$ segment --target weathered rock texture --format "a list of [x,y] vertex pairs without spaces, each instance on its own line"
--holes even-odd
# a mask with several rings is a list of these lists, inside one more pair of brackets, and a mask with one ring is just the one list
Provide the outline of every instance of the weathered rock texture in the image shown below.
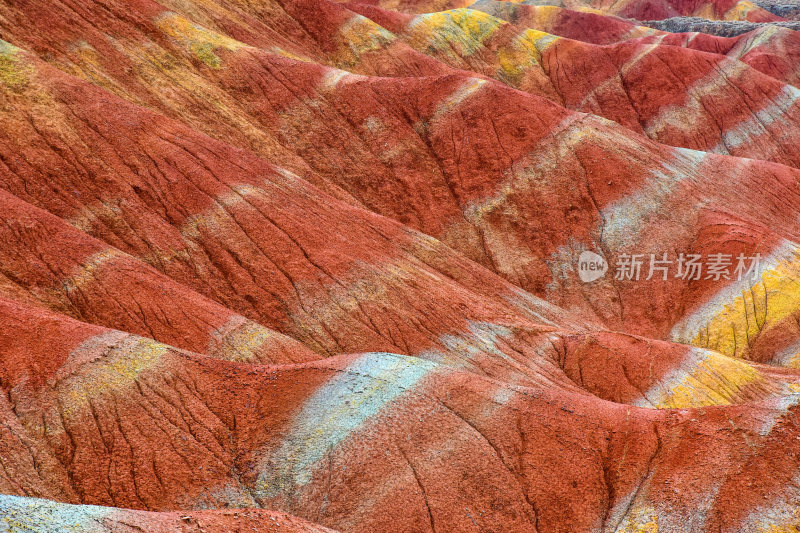
[[[747,2],[634,2],[547,6],[481,0],[473,5],[387,0],[366,4],[308,0],[11,0],[0,8],[0,531],[222,531],[357,532],[793,531],[800,522],[800,430],[795,417],[800,397],[800,41],[795,32],[772,23],[736,37],[666,33],[621,19],[700,15],[713,20],[773,21],[779,18]],[[664,253],[761,257],[763,270],[753,279],[656,277],[616,280],[613,267],[623,256]],[[588,250],[610,264],[607,276],[587,284],[578,277],[577,257]]]
[[768,23],[741,21],[724,21],[710,20],[699,17],[672,17],[660,20],[638,21],[639,24],[662,31],[678,33],[700,32],[721,37],[734,37],[749,33],[759,29],[784,28],[795,31],[800,30],[800,23],[795,21],[785,21]]

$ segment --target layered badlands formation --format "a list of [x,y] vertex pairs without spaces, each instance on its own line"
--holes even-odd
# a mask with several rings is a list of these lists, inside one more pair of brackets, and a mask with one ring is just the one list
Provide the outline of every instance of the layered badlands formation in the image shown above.
[[[403,531],[570,532],[797,531],[800,526],[800,430],[795,417],[800,396],[800,33],[771,24],[735,38],[661,32],[624,19],[684,16],[769,22],[780,18],[746,1],[561,2],[554,6],[492,1],[386,0],[365,4],[310,0],[13,0],[0,3],[0,438],[0,531]],[[615,279],[614,266],[625,254],[761,256],[762,269],[756,279]],[[577,257],[588,250],[611,265],[607,276],[587,284],[578,277]]]

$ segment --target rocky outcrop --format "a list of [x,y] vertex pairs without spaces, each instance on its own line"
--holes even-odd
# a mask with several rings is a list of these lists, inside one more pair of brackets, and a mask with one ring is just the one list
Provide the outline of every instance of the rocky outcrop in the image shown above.
[[723,21],[709,20],[699,17],[671,17],[666,19],[638,21],[639,24],[663,31],[675,33],[698,32],[724,37],[736,37],[760,29],[775,27],[781,27],[796,31],[800,29],[800,24],[792,21],[764,23],[744,21]]

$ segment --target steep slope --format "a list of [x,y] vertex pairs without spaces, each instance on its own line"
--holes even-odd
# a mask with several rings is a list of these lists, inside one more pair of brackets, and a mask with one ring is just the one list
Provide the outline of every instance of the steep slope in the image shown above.
[[800,33],[787,28],[775,25],[764,25],[736,37],[720,37],[697,32],[681,33],[670,33],[636,25],[616,17],[578,10],[569,10],[553,6],[539,6],[495,0],[480,0],[468,7],[506,21],[520,28],[527,28],[558,36],[593,44],[605,45],[636,39],[643,43],[676,46],[722,55],[741,61],[761,72],[790,85],[800,85],[796,66],[800,52]]
[[256,510],[176,512],[146,512],[95,506],[78,506],[14,496],[0,496],[0,511],[4,517],[0,523],[0,531],[33,531],[46,532],[69,531],[79,533],[111,533],[145,531],[155,533],[163,533],[177,531],[203,533],[229,533],[233,531],[246,531],[278,533],[333,533],[330,529],[313,524],[284,513]]
[[[750,493],[757,498],[779,489],[785,498],[792,498],[786,475],[799,465],[775,449],[796,437],[798,429],[784,417],[784,406],[777,400],[721,410],[651,410],[609,403],[554,388],[519,388],[417,359],[387,354],[337,356],[323,362],[277,367],[242,365],[202,357],[132,337],[111,342],[108,331],[19,305],[2,303],[0,313],[15,319],[15,331],[28,342],[0,337],[5,355],[0,373],[24,434],[48,452],[81,502],[158,510],[173,507],[259,506],[278,508],[332,527],[352,531],[480,530],[501,525],[505,531],[563,531],[601,527],[633,531],[654,520],[667,525],[683,522],[683,507],[701,503],[710,488],[720,493],[697,523],[744,530],[754,518],[746,512],[756,508],[735,491],[739,480],[771,469],[770,483]],[[686,455],[682,444],[690,440],[698,452],[696,461]]]
[[[622,254],[684,250],[688,253],[772,254],[785,239],[790,250],[798,240],[796,221],[797,170],[750,160],[729,159],[656,145],[618,126],[566,111],[550,103],[479,79],[462,77],[403,79],[352,77],[319,66],[313,79],[306,63],[274,58],[288,76],[328,90],[314,102],[315,114],[329,111],[320,122],[309,122],[310,115],[290,113],[309,155],[326,148],[333,127],[348,154],[360,153],[361,165],[338,152],[336,168],[353,167],[350,174],[328,172],[326,176],[370,208],[423,230],[524,288],[613,328],[663,338],[719,292],[719,284],[683,280],[582,284],[573,269],[576,254],[585,249],[600,251],[612,266]],[[442,343],[442,335],[464,331],[465,322],[450,323],[451,303],[436,300],[424,314],[447,321],[421,336],[415,323],[419,309],[408,304],[405,279],[386,267],[368,267],[379,257],[367,234],[346,229],[353,217],[333,200],[312,199],[319,191],[249,155],[199,137],[176,123],[152,116],[68,78],[18,51],[16,68],[31,79],[7,96],[17,102],[7,117],[5,189],[50,211],[241,314],[300,340],[317,352],[328,354],[367,349],[415,354]],[[380,223],[378,234],[394,242],[383,246],[381,263],[430,272],[427,262],[441,250],[421,237]],[[498,319],[509,302],[497,303],[497,294],[515,298],[513,286],[486,285],[482,278],[456,299],[472,310],[462,321],[528,328]],[[77,137],[94,153],[107,154],[102,164],[77,152],[78,164],[52,179],[61,192],[23,187],[26,181],[64,158],[56,147],[73,145]],[[399,324],[372,325],[364,298],[392,305],[402,319]],[[340,239],[340,256],[328,255],[338,245],[312,236],[321,226]],[[742,230],[720,237],[715,229],[728,216]],[[288,205],[319,213],[319,219],[296,219]],[[87,179],[83,165],[110,180],[101,186]],[[380,189],[371,178],[377,159],[384,169]],[[325,312],[304,305],[308,301],[331,301]],[[463,150],[454,135],[477,146],[478,150]],[[761,195],[764,186],[781,191],[782,197]],[[734,303],[738,291],[727,290],[724,305]],[[363,96],[373,92],[385,95],[371,104]],[[643,295],[664,305],[641,306]],[[196,189],[215,200],[196,201]],[[449,289],[439,288],[415,293],[445,294]],[[436,283],[454,284],[435,272]],[[364,212],[364,228],[376,225]],[[24,163],[11,153],[31,154]],[[41,128],[34,117],[49,116]],[[165,179],[174,182],[165,198]],[[736,198],[759,198],[742,205]],[[752,236],[742,245],[740,232]],[[401,193],[412,201],[395,202]],[[19,120],[22,109],[32,118]],[[100,198],[85,205],[82,198]]]
[[[361,350],[384,350],[457,359],[493,374],[536,377],[512,340],[518,332],[524,352],[539,344],[538,336],[557,325],[580,328],[576,320],[478,267],[431,238],[327,196],[299,178],[256,157],[196,133],[161,116],[151,114],[32,60],[24,89],[6,92],[4,121],[3,152],[2,187],[26,201],[51,211],[101,240],[143,260],[175,280],[261,324],[279,330],[324,355]],[[35,176],[49,167],[62,169],[44,188]],[[489,354],[498,350],[510,353],[508,361],[493,361]],[[67,149],[74,144],[85,147],[80,151]],[[473,357],[464,358],[468,346]]]
[[[649,20],[657,20],[680,16],[696,16],[711,20],[718,20],[764,22],[780,21],[784,19],[747,0],[650,0],[609,2],[605,0],[521,0],[512,3],[542,7],[556,6],[574,11],[584,11],[620,17],[624,19]],[[366,2],[396,11],[408,13],[426,13],[468,7],[474,4],[475,0],[372,0]]]
[[19,200],[4,191],[0,191],[0,208],[4,215],[0,232],[0,295],[27,303],[37,304],[87,322],[144,336],[185,349],[233,360],[284,363],[307,361],[318,357],[300,343],[245,318],[191,291],[142,262],[79,231],[59,218]]
[[[794,37],[777,31],[734,40],[650,34],[583,7],[578,17],[554,7],[518,10],[568,32],[593,23],[608,47],[537,32],[472,9],[406,15],[424,3],[396,2],[379,7],[314,0],[16,1],[0,4],[0,82],[0,531],[285,531],[754,532],[792,530],[800,507],[797,406],[800,395],[800,171],[796,159],[796,89],[777,80],[791,77]],[[614,276],[618,263],[652,255],[761,259],[754,276],[668,275]],[[705,11],[715,18],[750,9],[732,3],[619,3],[606,12]],[[579,273],[578,256],[590,250],[609,265],[606,276],[587,283]]]
[[[667,46],[657,46],[667,40],[659,37],[601,47],[507,24],[479,11],[464,9],[400,18],[375,8],[351,5],[353,9],[369,17],[404,39],[413,47],[455,67],[497,79],[513,87],[554,100],[568,108],[605,117],[665,144],[699,150],[765,160],[796,166],[800,165],[800,152],[797,148],[800,135],[800,114],[795,106],[800,93],[796,88],[781,84],[731,57],[757,60],[747,52],[756,46],[758,36],[739,44],[726,56]],[[775,66],[773,70],[784,72],[787,67]]]
[[[785,20],[746,0],[647,0],[640,2],[619,2],[606,9],[601,1],[588,2],[592,7],[596,7],[605,12],[625,18],[630,18],[638,20],[655,20],[664,19],[675,16],[697,16],[712,20],[717,20],[763,22],[771,22]],[[568,7],[574,4],[581,5],[582,1],[567,0],[564,4]]]
[[800,33],[784,27],[766,24],[735,37],[720,37],[694,31],[687,33],[670,33],[636,25],[620,18],[582,10],[570,10],[552,6],[539,6],[496,0],[480,0],[468,7],[506,21],[520,28],[527,28],[558,36],[593,44],[606,45],[639,38],[642,43],[676,46],[722,55],[741,61],[761,72],[788,84],[796,86],[800,83],[796,66],[800,50]]
[[[202,26],[159,4],[145,0],[134,2],[63,2],[59,0],[43,12],[36,1],[0,4],[0,35],[49,59],[60,69],[88,80],[130,101],[184,121],[203,132],[282,163],[286,167],[335,195],[352,200],[315,177],[306,164],[259,122],[257,117],[214,83],[213,73],[233,55],[247,55],[255,50],[266,49],[270,54],[335,65],[366,73],[423,75],[450,72],[449,68],[393,40],[388,33],[367,20],[333,4],[325,3],[342,23],[340,38],[325,49],[277,4],[268,14],[274,23],[268,26],[253,17],[236,12],[220,23],[253,44],[238,41]],[[363,42],[350,48],[347,31],[362,35]],[[265,73],[276,85],[284,81],[274,69],[272,75]],[[347,18],[357,19],[353,30],[348,30]],[[10,56],[13,51],[3,44],[2,53]]]
[[[800,159],[797,147],[796,90],[763,76],[737,61],[727,61],[721,57],[653,45],[620,44],[609,50],[516,28],[471,10],[417,17],[409,19],[369,10],[364,12],[408,40],[411,45],[461,69],[469,69],[581,111],[596,113],[667,144],[795,165]],[[329,73],[319,88],[320,67],[302,64],[294,65],[292,79],[284,79],[277,74],[288,63],[240,43],[243,52],[221,62],[217,69],[190,67],[203,84],[193,84],[193,94],[176,99],[175,91],[167,84],[157,96],[161,101],[151,107],[173,109],[173,114],[193,126],[220,121],[216,106],[187,116],[182,110],[193,109],[196,99],[206,102],[228,101],[224,109],[258,136],[277,140],[284,150],[291,150],[303,160],[286,168],[304,167],[301,175],[331,193],[407,223],[414,223],[385,202],[366,197],[351,182],[363,183],[377,165],[390,173],[398,164],[377,153],[377,147],[366,147],[363,137],[374,132],[354,131],[348,140],[342,135],[353,129],[355,106],[333,108],[324,101],[328,92],[335,91],[341,74]],[[317,114],[325,114],[324,122],[340,121],[341,145],[333,147],[309,138],[305,122]],[[48,57],[56,53],[65,58],[54,63],[71,60],[69,40],[49,44]],[[37,47],[40,33],[33,30],[41,20],[30,15],[24,25],[30,33],[22,38]],[[418,145],[402,149],[403,169],[409,167],[409,152],[418,160],[427,147]],[[226,138],[227,131],[206,131],[212,135],[252,149],[252,142]],[[93,62],[73,62],[87,76],[97,68]],[[205,34],[205,46],[220,46],[222,35]],[[117,76],[116,85],[131,84],[131,95],[140,82]],[[429,156],[416,171],[426,173],[434,163]],[[164,34],[149,28],[148,39],[164,38]],[[335,181],[350,193],[350,197],[330,182]],[[273,94],[273,100],[265,103],[262,94]],[[341,151],[354,155],[342,161]],[[131,51],[129,61],[139,57]],[[144,31],[133,26],[128,32]],[[257,149],[264,156],[273,152]],[[155,18],[163,22],[163,12]]]
[[[795,108],[797,91],[760,74],[739,61],[672,47],[626,43],[604,48],[511,26],[472,9],[403,19],[363,7],[361,11],[392,31],[400,38],[364,16],[347,12],[372,24],[399,45],[404,40],[419,51],[431,54],[428,63],[442,66],[423,73],[455,72],[442,64],[496,78],[512,86],[551,99],[571,109],[601,115],[666,144],[794,165],[800,164],[797,139],[800,134]],[[286,167],[332,194],[356,204],[364,199],[345,186],[351,197],[330,183],[330,177],[345,174],[347,181],[362,180],[380,160],[353,145],[362,140],[343,140],[349,152],[364,156],[339,162],[341,150],[302,138],[306,133],[286,119],[288,114],[297,115],[297,104],[308,114],[315,110],[303,100],[319,90],[304,80],[319,78],[319,66],[296,67],[291,81],[277,75],[283,67],[278,57],[202,28],[175,14],[149,4],[140,14],[151,23],[132,22],[119,16],[113,25],[131,36],[124,54],[115,49],[112,64],[139,62],[135,78],[101,66],[92,54],[75,54],[75,41],[88,51],[95,50],[105,41],[93,28],[69,27],[70,38],[51,39],[44,45],[37,27],[51,24],[50,20],[18,8],[13,19],[29,33],[21,34],[15,27],[8,32],[28,48],[41,50],[55,65],[77,71],[90,80],[107,80],[99,85],[116,87],[116,92],[136,103],[163,111],[218,138],[252,149],[261,155],[292,163]],[[180,63],[165,73],[140,59],[142,47],[164,41],[158,53]],[[156,76],[164,78],[145,99],[136,97],[146,80]],[[757,59],[748,55],[756,41],[732,49],[729,57]],[[176,94],[170,80],[188,73],[193,81]],[[394,57],[390,51],[376,50],[372,54],[385,62]],[[416,75],[422,72],[405,66],[393,74]],[[397,212],[387,212],[385,204],[376,210],[407,223]],[[103,0],[88,5],[114,12]],[[349,108],[333,113],[351,121]],[[201,48],[211,55],[197,65]],[[262,94],[276,95],[266,106]],[[778,74],[789,67],[774,67]],[[375,210],[375,202],[363,204]],[[289,150],[297,157],[284,157]],[[760,62],[772,64],[768,56]]]
[[[423,51],[430,34],[443,41],[430,48],[438,58],[547,97],[576,110],[597,113],[668,144],[796,165],[800,156],[797,152],[797,128],[788,109],[795,105],[796,91],[766,78],[737,62],[667,47],[620,45],[612,51],[513,28],[492,19],[483,20],[476,11],[466,11],[455,14],[432,15],[404,21],[380,19]],[[198,98],[211,103],[225,97],[240,123],[245,122],[261,136],[280,140],[281,145],[297,154],[322,177],[306,172],[300,174],[336,196],[348,197],[329,183],[332,179],[363,182],[377,164],[390,173],[395,163],[382,161],[360,138],[342,139],[343,147],[326,147],[326,143],[310,142],[304,124],[314,111],[326,112],[325,123],[337,119],[352,130],[353,106],[333,110],[316,99],[317,83],[307,83],[321,76],[319,68],[297,66],[290,81],[275,75],[283,66],[276,58],[252,49],[219,65],[224,73],[209,72],[216,85],[194,87],[195,95],[175,102],[175,93],[166,85],[158,107],[189,107]],[[385,204],[361,197],[368,207],[407,223],[413,222]],[[219,121],[219,114],[209,109],[196,116],[180,117],[190,124]],[[31,15],[24,26],[31,32],[27,39],[37,41],[39,33],[33,31],[39,20]],[[469,28],[486,24],[486,33],[470,35]],[[275,94],[275,102],[265,106],[261,94]],[[305,116],[296,124],[285,115],[296,115],[301,109]],[[61,56],[70,57],[68,42],[61,41]],[[242,80],[251,80],[253,72],[259,74],[257,82],[242,86]],[[424,152],[425,146],[409,147],[402,152]],[[341,162],[341,151],[359,155]],[[363,196],[355,187],[344,185],[352,195]],[[82,68],[89,73],[95,66],[84,62]],[[661,98],[651,98],[656,84]],[[692,120],[673,120],[688,113]],[[208,133],[223,138],[222,131]],[[209,75],[201,69],[194,76]],[[125,84],[127,79],[121,78],[116,83]],[[56,52],[51,44],[48,55]],[[313,106],[303,100],[311,97]],[[149,39],[164,35],[156,32]],[[324,85],[340,75],[334,74]]]
[[630,21],[584,8],[568,9],[552,5],[535,5],[519,2],[511,2],[499,0],[480,0],[469,5],[469,9],[476,10],[506,21],[518,27],[533,29],[546,33],[594,44],[611,44],[629,39],[655,35],[663,35],[667,33],[647,27],[636,25]]
[[723,55],[743,62],[763,73],[796,87],[800,85],[800,73],[797,66],[800,55],[800,32],[777,26],[767,25],[737,37],[725,38],[694,33],[684,34],[666,34],[662,36],[642,38],[642,42],[665,44],[673,46],[681,46]]

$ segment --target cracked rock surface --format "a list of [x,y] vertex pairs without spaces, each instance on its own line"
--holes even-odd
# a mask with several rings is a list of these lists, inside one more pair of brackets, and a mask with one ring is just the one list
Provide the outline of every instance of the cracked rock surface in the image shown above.
[[[168,532],[732,532],[793,531],[798,523],[800,356],[800,44],[787,6],[726,1],[536,2],[397,0],[340,3],[327,0],[13,0],[0,3],[0,531]],[[656,274],[644,267],[636,278],[615,273],[622,258],[728,257],[726,275]],[[609,266],[606,275],[585,283],[577,260],[589,251]],[[759,269],[736,276],[737,257],[759,260]]]

